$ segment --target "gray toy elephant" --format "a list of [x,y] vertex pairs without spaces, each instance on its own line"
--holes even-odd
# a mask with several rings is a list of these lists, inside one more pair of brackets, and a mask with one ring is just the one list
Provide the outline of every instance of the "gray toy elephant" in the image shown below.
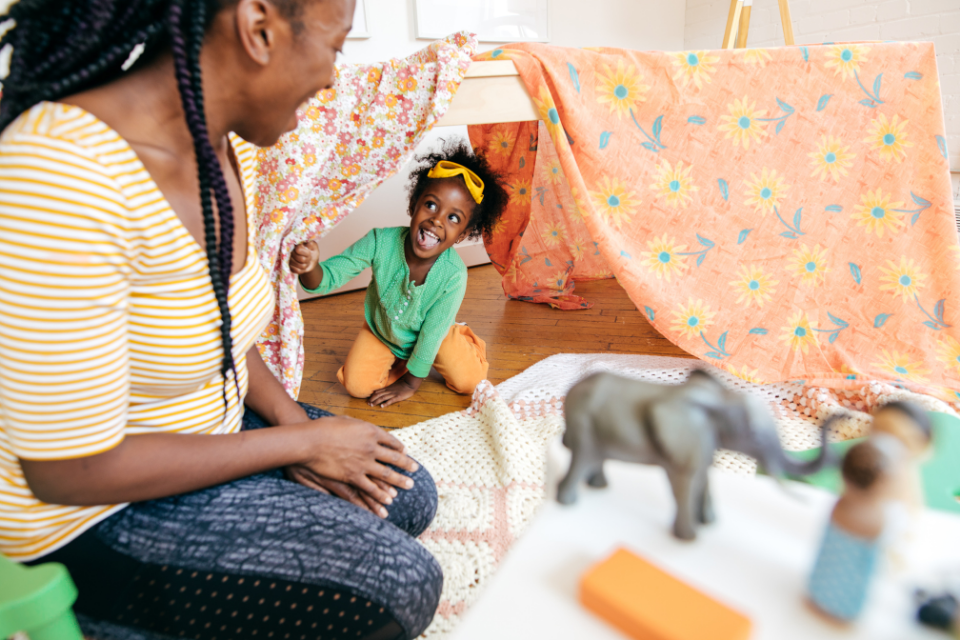
[[[742,452],[755,458],[768,473],[776,477],[784,474],[807,475],[823,467],[829,456],[828,447],[822,447],[819,457],[803,464],[785,456],[781,449],[775,423],[763,401],[752,396],[731,391],[706,372],[697,370],[681,385],[661,385],[634,380],[607,373],[594,374],[577,383],[568,393],[565,404],[566,428],[562,443],[573,452],[570,468],[558,487],[558,501],[571,505],[577,498],[578,484],[585,479],[593,487],[606,487],[603,465],[606,458],[662,466],[666,471],[678,507],[673,530],[675,537],[686,540],[696,539],[696,524],[713,522],[714,516],[708,484],[707,468],[712,464],[715,449],[722,448]],[[832,421],[832,417],[822,424],[823,443]]]

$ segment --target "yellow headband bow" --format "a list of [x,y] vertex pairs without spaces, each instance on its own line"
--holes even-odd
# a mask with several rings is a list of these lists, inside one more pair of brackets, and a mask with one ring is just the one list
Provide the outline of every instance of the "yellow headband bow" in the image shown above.
[[438,162],[427,174],[429,178],[442,178],[453,177],[459,175],[463,176],[465,182],[468,190],[477,204],[481,203],[483,199],[484,183],[473,171],[459,164],[452,162],[443,160]]

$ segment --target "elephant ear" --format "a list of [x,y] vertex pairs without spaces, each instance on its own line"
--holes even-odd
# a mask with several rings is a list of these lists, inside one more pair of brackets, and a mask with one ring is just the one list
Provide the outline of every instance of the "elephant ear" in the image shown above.
[[717,386],[723,388],[720,382],[716,377],[705,370],[700,368],[692,370],[687,380],[689,382],[694,382],[698,381],[709,382]]
[[682,396],[685,401],[690,402],[709,412],[723,411],[725,407],[729,402],[728,392],[716,377],[701,369],[695,369],[691,373],[686,382],[680,387]]

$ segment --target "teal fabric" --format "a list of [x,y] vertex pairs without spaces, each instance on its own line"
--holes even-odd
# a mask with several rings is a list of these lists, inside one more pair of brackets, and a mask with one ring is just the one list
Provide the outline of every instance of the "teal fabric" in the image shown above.
[[867,540],[850,534],[837,527],[831,520],[827,525],[818,555],[808,585],[809,595],[816,605],[825,612],[841,620],[853,620],[858,616],[863,607],[879,553],[879,543],[875,540]]
[[454,322],[466,291],[467,275],[466,266],[452,247],[438,257],[423,284],[416,287],[411,281],[404,248],[410,230],[406,227],[374,229],[342,253],[321,263],[323,278],[318,289],[304,289],[310,293],[324,294],[343,285],[367,267],[372,267],[373,279],[367,290],[365,302],[365,319],[372,332],[399,358],[408,361],[407,368],[412,375],[422,378],[427,376],[443,340]]

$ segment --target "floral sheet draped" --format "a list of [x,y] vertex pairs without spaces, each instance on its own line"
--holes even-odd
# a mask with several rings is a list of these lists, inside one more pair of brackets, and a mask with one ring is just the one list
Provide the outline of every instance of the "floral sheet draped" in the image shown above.
[[311,99],[298,113],[299,127],[282,138],[274,147],[258,150],[257,205],[257,253],[275,288],[277,303],[274,317],[257,342],[263,359],[293,398],[298,396],[304,360],[303,323],[295,288],[296,278],[289,270],[288,257],[294,247],[305,240],[319,238],[329,232],[372,191],[407,162],[425,135],[445,113],[465,74],[476,46],[476,38],[464,31],[437,42],[407,58],[372,64],[339,66],[334,86]]
[[471,140],[505,173],[512,192],[511,205],[487,247],[510,296],[565,308],[590,306],[572,292],[575,279],[615,276],[657,329],[684,349],[753,382],[804,381],[812,385],[854,389],[864,378],[888,380],[956,402],[960,396],[960,315],[958,307],[960,253],[954,219],[936,61],[931,43],[878,43],[743,50],[646,53],[612,49],[575,50],[538,45],[508,45],[476,59],[513,59],[540,113],[542,122],[471,126]]

